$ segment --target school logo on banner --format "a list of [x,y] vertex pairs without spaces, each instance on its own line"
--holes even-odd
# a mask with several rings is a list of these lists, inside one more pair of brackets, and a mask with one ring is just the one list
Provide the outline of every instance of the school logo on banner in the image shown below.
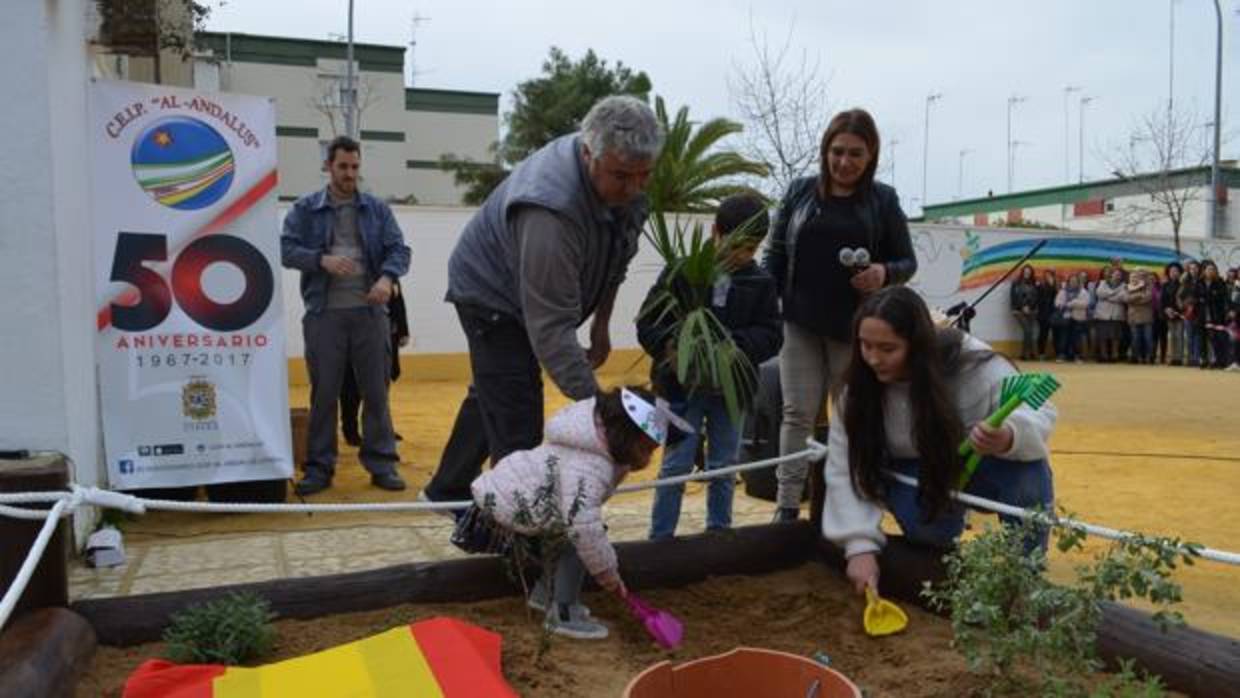
[[216,415],[216,397],[214,385],[205,379],[196,377],[185,385],[182,391],[182,412],[185,417],[197,422],[207,421]]
[[292,474],[282,299],[279,289],[279,253],[275,205],[276,163],[274,107],[271,99],[124,82],[96,81],[92,87],[94,222],[97,297],[96,344],[110,485],[127,489],[284,478]]
[[174,116],[159,119],[145,129],[134,142],[131,159],[134,176],[142,189],[163,205],[184,210],[196,210],[212,205],[227,193],[233,180],[235,166],[233,154],[226,141],[215,129],[195,118]]

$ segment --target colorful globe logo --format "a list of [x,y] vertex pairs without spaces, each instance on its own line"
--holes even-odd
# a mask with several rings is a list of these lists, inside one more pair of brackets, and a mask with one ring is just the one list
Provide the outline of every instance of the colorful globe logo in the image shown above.
[[196,210],[212,205],[225,195],[233,179],[235,167],[234,157],[227,143],[219,133],[203,122],[189,117],[175,116],[161,119],[148,126],[134,143],[131,154],[131,163],[137,183],[160,204],[182,210]]

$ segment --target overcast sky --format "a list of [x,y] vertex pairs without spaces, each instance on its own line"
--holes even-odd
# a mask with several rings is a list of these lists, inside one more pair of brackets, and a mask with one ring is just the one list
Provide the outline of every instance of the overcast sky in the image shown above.
[[[550,46],[559,46],[575,58],[592,48],[602,57],[645,71],[670,106],[688,105],[693,119],[736,115],[727,83],[737,64],[751,64],[750,20],[776,44],[791,31],[794,45],[822,62],[833,109],[862,106],[874,114],[886,144],[895,139],[895,183],[909,212],[919,209],[921,195],[926,94],[942,92],[930,115],[928,200],[932,203],[1007,191],[1007,99],[1014,94],[1028,98],[1013,111],[1013,139],[1028,143],[1015,149],[1015,190],[1064,184],[1065,158],[1064,86],[1082,86],[1070,101],[1070,182],[1078,178],[1079,95],[1094,96],[1085,116],[1085,177],[1102,179],[1110,169],[1102,158],[1127,145],[1136,117],[1168,103],[1171,7],[1174,1],[1174,99],[1204,122],[1213,120],[1215,17],[1211,0],[954,0],[950,2],[802,0],[735,1],[673,0],[587,1],[355,0],[355,41],[407,46],[415,13],[428,18],[416,31],[416,86],[504,93],[501,109],[510,107],[508,96],[518,82],[537,75]],[[230,0],[208,20],[211,30],[321,39],[346,32],[347,0]],[[1240,0],[1224,0],[1223,130],[1240,133]],[[1239,136],[1224,146],[1223,159],[1238,157]],[[958,193],[960,150],[972,150],[964,159],[963,183]]]

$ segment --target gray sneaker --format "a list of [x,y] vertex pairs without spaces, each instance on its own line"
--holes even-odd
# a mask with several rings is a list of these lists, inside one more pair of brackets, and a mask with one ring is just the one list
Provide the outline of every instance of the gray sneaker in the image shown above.
[[[549,591],[541,578],[532,586],[527,602],[527,606],[532,609],[543,613],[547,612],[549,597]],[[575,603],[573,605],[579,615],[589,619],[592,615],[590,609],[583,604]]]
[[575,639],[592,640],[599,640],[607,638],[609,633],[607,626],[580,613],[580,606],[574,606],[560,605],[557,612],[548,613],[545,622],[546,629],[554,634]]

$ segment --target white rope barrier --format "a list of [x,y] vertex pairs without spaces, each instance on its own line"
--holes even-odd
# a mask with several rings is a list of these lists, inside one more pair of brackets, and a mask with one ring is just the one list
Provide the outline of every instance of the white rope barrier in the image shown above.
[[[1140,535],[1135,532],[1125,531],[1097,525],[1071,518],[1055,516],[1047,513],[1018,507],[987,499],[963,492],[955,491],[951,493],[955,499],[971,507],[1021,518],[1023,520],[1035,519],[1048,524],[1058,524],[1082,530],[1092,535],[1111,540],[1120,541]],[[1211,548],[1202,547],[1194,550],[1201,558],[1232,565],[1240,565],[1240,554]],[[899,482],[914,488],[918,487],[918,480],[908,475],[891,471],[884,471],[887,476]],[[1181,552],[1188,553],[1189,549],[1181,546]],[[810,439],[811,445],[823,445]]]
[[627,493],[696,481],[709,480],[752,470],[766,468],[786,462],[808,458],[814,459],[824,457],[826,452],[825,448],[818,444],[809,447],[801,451],[777,457],[685,475],[653,480],[625,485],[617,488],[616,493]]
[[77,505],[72,497],[66,497],[55,503],[51,509],[45,512],[36,512],[46,519],[37,536],[18,573],[0,601],[0,630],[5,626],[19,599],[23,595],[33,573],[59,523],[60,517]]
[[[0,603],[0,628],[4,627],[17,601],[23,593],[61,517],[71,515],[79,506],[86,505],[117,509],[138,514],[153,510],[217,513],[330,513],[368,511],[395,512],[439,512],[465,509],[473,503],[469,501],[439,502],[336,503],[310,504],[210,503],[147,499],[94,487],[84,487],[73,484],[70,491],[53,491],[18,493],[0,493],[0,516],[30,520],[44,520],[44,524],[22,566]],[[627,493],[729,476],[794,460],[823,458],[828,450],[825,445],[811,438],[807,440],[807,448],[795,453],[707,471],[631,484],[617,488],[617,493]],[[972,507],[1027,519],[1035,518],[1080,529],[1092,535],[1113,540],[1122,540],[1138,534],[1024,509],[960,492],[953,492],[953,498]],[[1201,558],[1233,565],[1240,565],[1240,554],[1209,548],[1200,548],[1195,550]],[[917,479],[899,473],[888,472],[889,477],[915,488]],[[53,503],[49,510],[24,509],[11,504]]]

